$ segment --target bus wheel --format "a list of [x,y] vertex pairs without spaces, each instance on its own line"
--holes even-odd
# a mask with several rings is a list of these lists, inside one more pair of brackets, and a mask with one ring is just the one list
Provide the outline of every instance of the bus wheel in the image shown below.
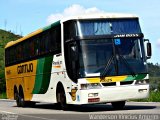
[[25,107],[25,103],[23,90],[22,87],[19,92],[18,99],[18,103],[20,106],[18,107]]
[[125,106],[125,101],[119,101],[117,102],[113,102],[111,103],[113,108],[116,110],[120,110],[124,108]]
[[57,92],[57,100],[58,104],[57,102],[58,108],[58,109],[62,109],[63,110],[67,109],[66,98],[65,92],[63,88],[61,90],[60,88]]
[[20,96],[19,102],[20,100],[21,107],[25,107],[25,103],[24,98],[23,96]]
[[21,107],[21,105],[19,101],[19,96],[17,92],[14,93],[14,98],[16,101],[17,107]]

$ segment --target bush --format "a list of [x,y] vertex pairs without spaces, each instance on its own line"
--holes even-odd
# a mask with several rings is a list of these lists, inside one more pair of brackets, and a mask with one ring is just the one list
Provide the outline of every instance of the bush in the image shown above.
[[6,99],[7,98],[6,93],[1,93],[0,95],[0,99]]
[[134,100],[132,101],[141,102],[160,102],[160,91],[156,91],[155,93],[155,91],[151,91],[149,97],[150,98],[142,99]]
[[6,86],[5,77],[4,70],[3,70],[1,71],[0,72],[0,94],[6,91]]
[[158,85],[158,91],[160,91],[160,82]]

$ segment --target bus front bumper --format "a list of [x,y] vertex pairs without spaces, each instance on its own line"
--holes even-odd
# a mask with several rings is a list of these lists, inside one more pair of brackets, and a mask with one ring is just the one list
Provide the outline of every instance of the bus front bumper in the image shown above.
[[149,95],[149,85],[133,85],[131,86],[125,86],[109,87],[104,87],[100,89],[92,89],[82,90],[78,90],[76,94],[76,100],[71,102],[71,104],[86,104],[103,103],[119,101],[124,101],[132,99],[140,99],[147,98]]

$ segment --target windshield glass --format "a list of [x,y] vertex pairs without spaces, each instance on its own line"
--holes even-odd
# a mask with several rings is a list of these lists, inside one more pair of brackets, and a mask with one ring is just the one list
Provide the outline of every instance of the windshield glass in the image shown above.
[[[79,55],[80,61],[80,76],[83,77],[96,76],[100,76],[101,72],[103,72],[106,66],[110,60],[111,60],[111,62],[109,66],[107,71],[106,76],[118,75],[122,75],[131,74],[131,70],[130,69],[136,73],[147,73],[146,68],[144,60],[144,48],[143,44],[140,39],[136,38],[123,38],[113,39],[109,38],[107,39],[85,40],[81,40],[80,43],[80,57]],[[118,66],[118,70],[116,73],[115,66],[116,65]],[[114,58],[115,59],[110,59],[114,57]]]
[[138,19],[134,18],[129,18],[131,19],[107,19],[91,20],[83,20],[77,21],[77,25],[78,31],[77,35],[82,37],[83,36],[98,35],[102,35],[119,34],[130,34],[141,33],[140,25],[139,24]]

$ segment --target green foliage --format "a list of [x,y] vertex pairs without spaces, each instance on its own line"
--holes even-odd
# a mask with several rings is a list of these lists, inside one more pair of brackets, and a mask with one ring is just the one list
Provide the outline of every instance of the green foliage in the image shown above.
[[135,100],[133,101],[142,102],[160,102],[160,91],[151,91],[149,97],[150,98],[143,99]]
[[5,79],[4,70],[1,70],[0,73],[0,93],[3,92],[5,92],[6,87],[5,83],[6,85]]
[[0,94],[0,99],[6,99],[7,97],[6,92],[4,92]]
[[151,77],[160,77],[160,66],[157,62],[155,65],[152,63],[148,63],[149,73]]
[[17,39],[21,38],[21,36],[13,34],[13,33],[5,31],[0,29],[0,94],[6,91],[4,90],[6,89],[5,86],[5,81],[4,66],[4,52],[5,54],[4,48],[6,44],[10,41],[13,41]]
[[156,89],[160,91],[160,66],[157,62],[155,65],[152,63],[148,63],[149,72],[150,78],[150,88],[151,90],[155,90]]

